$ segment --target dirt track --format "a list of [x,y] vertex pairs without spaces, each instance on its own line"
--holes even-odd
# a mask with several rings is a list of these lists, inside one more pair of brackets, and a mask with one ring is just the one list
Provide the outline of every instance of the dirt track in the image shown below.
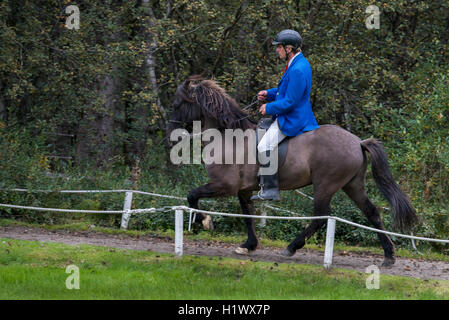
[[[174,253],[174,240],[166,237],[154,237],[150,236],[132,237],[125,235],[112,235],[94,232],[50,231],[43,229],[13,226],[14,227],[0,227],[0,238],[8,238],[49,242],[57,242],[71,245],[86,244],[136,250],[147,250],[170,253]],[[298,250],[294,256],[289,258],[281,256],[278,252],[282,249],[267,247],[261,247],[249,256],[241,256],[234,253],[235,245],[220,242],[202,241],[194,241],[184,239],[184,255],[218,256],[245,259],[251,259],[255,261],[264,261],[288,263],[311,264],[322,265],[324,253],[316,250],[304,249]],[[449,263],[445,262],[416,259],[397,258],[395,264],[390,268],[381,268],[381,273],[386,274],[406,276],[424,279],[432,279],[449,280]],[[374,264],[380,266],[384,256],[365,253],[349,253],[336,251],[333,258],[333,267],[349,269],[364,272],[367,267]]]

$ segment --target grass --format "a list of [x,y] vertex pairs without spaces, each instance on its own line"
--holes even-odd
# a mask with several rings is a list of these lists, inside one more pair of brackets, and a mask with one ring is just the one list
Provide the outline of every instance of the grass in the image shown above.
[[[319,266],[246,261],[227,258],[216,258],[192,256],[176,257],[171,254],[116,249],[86,245],[71,246],[62,244],[5,239],[0,239],[0,299],[188,299],[324,299],[449,299],[449,281],[423,280],[394,276],[380,275],[380,289],[367,290],[365,283],[368,275],[360,272],[338,269],[326,270]],[[71,274],[65,273],[68,265],[77,265],[80,273],[80,289],[66,289],[66,280]]]

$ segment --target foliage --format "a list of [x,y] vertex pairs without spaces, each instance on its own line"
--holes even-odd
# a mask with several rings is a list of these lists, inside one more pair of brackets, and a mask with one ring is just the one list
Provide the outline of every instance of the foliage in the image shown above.
[[[431,1],[382,1],[377,3],[380,9],[380,29],[368,30],[365,25],[367,0],[333,1],[216,1],[212,0],[92,1],[77,1],[80,11],[80,30],[67,29],[65,8],[70,1],[3,0],[0,7],[0,188],[59,189],[117,189],[132,188],[186,197],[191,188],[208,181],[202,166],[175,167],[169,162],[165,134],[165,122],[177,85],[191,74],[203,74],[218,81],[242,106],[249,104],[260,89],[276,86],[283,69],[283,62],[276,57],[271,42],[276,33],[285,28],[297,29],[304,38],[303,51],[313,70],[311,103],[319,123],[336,123],[363,138],[375,137],[383,141],[389,154],[392,171],[420,214],[423,222],[416,232],[426,236],[445,238],[449,236],[448,214],[449,148],[448,124],[449,114],[448,79],[449,3],[445,0]],[[123,194],[91,195],[24,194],[0,192],[0,201],[7,203],[66,208],[121,209]],[[136,229],[155,228],[172,229],[172,217],[162,214],[136,216],[130,226]],[[332,203],[334,214],[365,224],[367,219],[340,193]],[[268,237],[289,239],[305,226],[271,222],[262,230]],[[9,209],[1,211],[1,215],[48,223],[69,219],[59,214],[31,214]],[[365,244],[378,241],[372,233],[345,227],[337,235],[338,240]],[[283,196],[284,207],[297,211],[301,208],[310,214],[312,206],[293,192]],[[236,233],[245,230],[237,221],[229,218],[217,218],[217,232]],[[85,219],[93,223],[118,226],[119,218],[74,215],[70,220]],[[207,208],[233,212],[240,210],[236,199],[225,203],[218,201],[207,203]],[[174,202],[135,196],[134,207],[157,206]],[[370,196],[380,205],[386,206],[368,174]],[[385,224],[389,226],[388,212],[383,212]],[[319,233],[312,241],[320,241],[323,234]],[[255,107],[251,112],[257,117]]]

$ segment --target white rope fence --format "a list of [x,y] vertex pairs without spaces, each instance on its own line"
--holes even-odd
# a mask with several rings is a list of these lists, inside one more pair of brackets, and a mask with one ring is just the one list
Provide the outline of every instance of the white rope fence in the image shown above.
[[0,204],[0,207],[12,208],[17,209],[24,209],[38,211],[54,212],[73,213],[82,213],[103,214],[123,214],[124,212],[123,210],[117,211],[111,211],[89,210],[85,210],[69,209],[47,208],[40,207],[24,206],[5,204]]
[[[163,211],[175,211],[175,253],[178,257],[183,255],[183,226],[184,222],[183,215],[184,212],[189,212],[189,231],[192,223],[192,214],[201,213],[213,216],[223,216],[241,218],[245,218],[283,220],[318,220],[327,219],[327,226],[326,241],[324,259],[324,268],[330,268],[332,261],[336,222],[337,221],[348,224],[352,226],[375,232],[409,239],[435,242],[448,244],[449,240],[444,240],[406,235],[377,229],[359,224],[334,216],[317,216],[309,217],[297,216],[297,213],[281,208],[274,207],[266,204],[263,205],[269,209],[287,212],[296,216],[290,217],[278,216],[237,214],[196,209],[185,206],[165,206],[161,208],[131,209],[133,193],[180,200],[186,200],[186,198],[139,191],[135,190],[66,190],[54,191],[42,190],[10,189],[8,190],[2,189],[0,191],[14,191],[18,192],[73,193],[125,193],[125,200],[123,210],[111,210],[107,211],[95,210],[83,210],[69,209],[47,208],[4,204],[0,204],[0,207],[29,210],[53,212],[74,213],[109,214],[122,214],[121,229],[126,230],[128,226],[129,219],[133,214],[144,213],[151,213]],[[313,198],[297,190],[297,192],[313,200]]]
[[[314,199],[314,198],[296,189],[295,191],[299,194],[303,196],[308,198],[313,201]],[[422,255],[423,254],[419,252],[417,248],[414,240],[416,239],[412,238],[410,238],[413,249],[417,251],[418,253]],[[390,208],[384,207],[380,207],[385,210],[390,211]],[[272,206],[272,209],[278,210],[280,209],[274,208]],[[413,236],[413,232],[411,232],[411,236]],[[285,209],[281,209],[279,210],[284,210]]]

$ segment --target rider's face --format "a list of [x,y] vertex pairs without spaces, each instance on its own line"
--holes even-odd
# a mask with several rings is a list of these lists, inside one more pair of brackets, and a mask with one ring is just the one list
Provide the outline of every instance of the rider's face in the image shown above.
[[281,44],[278,44],[276,48],[276,52],[278,55],[280,59],[284,59],[286,58],[286,54],[287,54],[284,48]]

